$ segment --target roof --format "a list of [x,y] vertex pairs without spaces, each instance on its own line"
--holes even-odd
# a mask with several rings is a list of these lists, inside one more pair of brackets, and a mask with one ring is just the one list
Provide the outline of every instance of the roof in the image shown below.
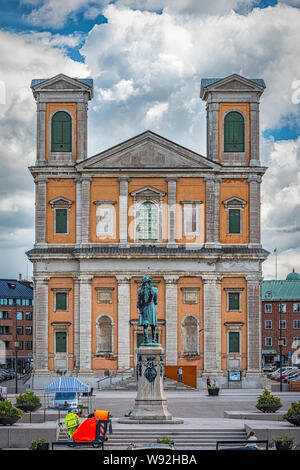
[[90,387],[84,384],[76,378],[72,377],[60,377],[55,381],[51,383],[44,389],[45,393],[68,392],[76,392],[85,393],[90,392]]
[[272,281],[263,281],[262,288],[262,301],[284,301],[295,300],[300,301],[300,280],[274,280]]
[[286,280],[299,280],[300,282],[300,275],[293,270],[293,272],[289,273],[286,278]]
[[[208,86],[213,84],[224,79],[227,77],[222,77],[220,78],[205,78],[201,80],[202,87],[205,88]],[[249,78],[246,79],[264,88],[267,88],[263,79]]]
[[33,297],[33,288],[28,285],[28,283],[12,279],[0,279],[0,297],[3,298],[27,298],[32,299]]
[[[77,81],[83,84],[92,88],[93,86],[93,79],[86,79],[76,78],[72,77],[72,79]],[[49,80],[49,78],[45,79],[32,79],[31,84],[31,88],[39,84]]]

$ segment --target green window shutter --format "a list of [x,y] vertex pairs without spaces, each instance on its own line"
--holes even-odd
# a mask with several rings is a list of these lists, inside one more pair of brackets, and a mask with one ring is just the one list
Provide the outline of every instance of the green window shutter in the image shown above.
[[56,310],[67,310],[67,293],[57,292],[56,295]]
[[233,293],[228,293],[229,300],[228,305],[229,303],[229,310],[239,310],[240,306],[240,293],[232,292]]
[[239,234],[240,232],[240,209],[229,209],[229,233],[231,234],[235,234],[235,233]]
[[228,352],[231,353],[239,353],[240,351],[240,344],[239,338],[240,340],[240,336],[239,332],[229,332],[229,348]]
[[67,227],[67,209],[56,209],[55,212],[56,221],[55,226],[55,233],[58,234],[64,234],[68,232]]
[[66,332],[56,332],[56,353],[65,353],[66,351],[67,341]]
[[72,122],[71,118],[69,114],[63,111],[57,111],[52,118],[52,125],[51,148],[52,152],[72,152]]
[[240,113],[236,112],[231,112],[226,115],[224,122],[224,152],[245,152],[244,131],[244,118]]

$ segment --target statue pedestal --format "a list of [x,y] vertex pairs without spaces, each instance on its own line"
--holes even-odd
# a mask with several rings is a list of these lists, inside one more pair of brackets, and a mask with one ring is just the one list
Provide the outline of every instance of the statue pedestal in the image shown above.
[[137,351],[137,356],[138,360],[136,370],[136,374],[138,382],[138,387],[134,410],[129,418],[125,422],[140,423],[183,423],[183,420],[173,420],[172,416],[168,409],[163,387],[164,369],[163,361],[164,349],[159,345],[149,344],[151,345],[141,345]]

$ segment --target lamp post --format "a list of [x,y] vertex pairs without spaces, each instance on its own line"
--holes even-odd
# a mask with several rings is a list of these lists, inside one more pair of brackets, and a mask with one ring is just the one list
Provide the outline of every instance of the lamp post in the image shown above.
[[279,347],[280,359],[280,392],[282,392],[282,348],[283,344],[282,333],[282,318],[281,316],[282,312],[282,308],[281,299],[280,297],[279,309],[280,319],[279,323],[280,335],[278,343]]
[[15,392],[17,395],[18,391],[18,381],[17,374],[18,370],[17,370],[18,352],[19,343],[18,341],[17,322],[17,307],[15,310],[16,325],[15,336],[14,348],[15,346]]

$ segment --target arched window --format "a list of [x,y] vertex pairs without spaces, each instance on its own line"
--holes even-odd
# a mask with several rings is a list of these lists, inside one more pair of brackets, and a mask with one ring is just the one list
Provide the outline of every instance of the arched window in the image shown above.
[[195,354],[199,353],[198,329],[198,324],[196,318],[190,315],[189,315],[184,318],[182,325],[182,354]]
[[225,117],[224,122],[224,152],[245,152],[244,131],[244,118],[239,112],[233,111],[228,113]]
[[111,318],[107,315],[103,315],[97,320],[96,329],[96,336],[97,334],[96,343],[96,353],[102,355],[111,355],[113,352],[113,323]]
[[52,118],[51,141],[51,152],[72,152],[72,123],[71,116],[67,112],[63,111],[59,111],[54,114]]
[[139,206],[137,217],[137,232],[139,240],[158,240],[158,207],[154,202],[146,201]]

